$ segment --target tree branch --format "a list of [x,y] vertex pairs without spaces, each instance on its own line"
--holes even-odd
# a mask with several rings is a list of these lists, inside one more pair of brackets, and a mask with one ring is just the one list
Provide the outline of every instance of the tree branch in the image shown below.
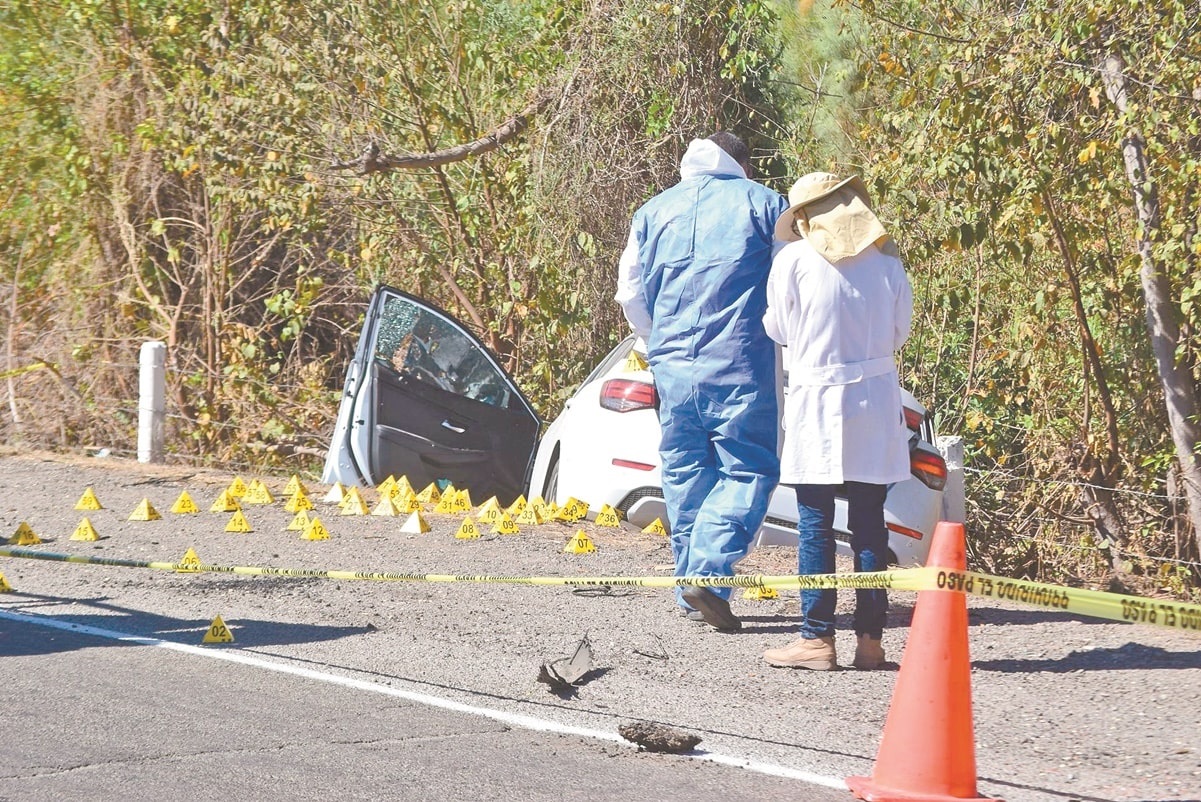
[[398,170],[412,170],[438,166],[460,161],[494,151],[527,129],[531,120],[551,103],[557,93],[552,91],[544,91],[523,110],[484,136],[473,141],[433,152],[413,154],[393,155],[382,153],[377,142],[371,142],[360,156],[352,160],[335,162],[333,169],[352,170],[361,175]]

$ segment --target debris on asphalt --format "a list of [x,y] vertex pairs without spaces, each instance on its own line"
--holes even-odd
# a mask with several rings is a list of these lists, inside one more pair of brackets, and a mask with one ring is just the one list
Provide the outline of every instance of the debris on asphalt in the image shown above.
[[593,656],[590,642],[585,634],[578,644],[573,654],[569,657],[561,658],[541,665],[537,680],[548,685],[554,693],[571,693],[576,686],[584,684],[587,680],[586,676],[592,669]]
[[618,733],[624,738],[636,744],[645,751],[677,754],[691,751],[703,740],[696,735],[653,722],[634,722],[618,726]]

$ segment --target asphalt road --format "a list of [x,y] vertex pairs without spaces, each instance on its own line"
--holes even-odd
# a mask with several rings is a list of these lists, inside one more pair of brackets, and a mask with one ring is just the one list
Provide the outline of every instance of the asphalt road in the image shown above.
[[[16,590],[0,599],[0,799],[291,799],[295,798],[752,799],[850,800],[841,778],[871,772],[896,672],[798,672],[768,668],[760,660],[761,649],[789,641],[795,632],[796,595],[773,601],[734,600],[745,627],[727,636],[679,617],[665,591],[640,588],[602,592],[493,584],[352,582],[163,572],[0,558],[0,570]],[[979,793],[1018,802],[1201,800],[1201,640],[1193,636],[973,600],[969,601]],[[458,518],[430,515],[432,533],[401,534],[397,518],[345,516],[318,504],[331,540],[309,543],[287,529],[282,503],[245,509],[253,532],[226,533],[227,516],[206,511],[232,474],[123,463],[0,455],[0,537],[25,522],[46,541],[38,550],[173,563],[191,546],[206,563],[463,574],[644,576],[667,572],[671,556],[662,538],[587,526],[599,547],[593,555],[564,554],[563,547],[576,528],[550,524],[473,541],[455,540]],[[698,750],[684,757],[639,752],[615,732],[628,721],[659,722],[702,737]],[[585,632],[594,647],[594,670],[574,693],[557,695],[535,680],[540,663],[569,654]],[[914,594],[895,594],[884,644],[895,661],[907,644]],[[72,505],[90,485],[106,508],[87,514],[102,538],[94,543],[69,540],[82,515]],[[796,554],[767,549],[747,559],[748,573],[786,573]],[[234,643],[202,645],[201,638],[216,614],[229,624]],[[164,512],[162,521],[130,522],[127,517],[144,498]],[[204,511],[193,516],[165,512],[185,488]],[[840,661],[848,663],[854,638],[839,632]],[[843,594],[839,624],[848,624],[849,594]],[[286,477],[265,477],[278,495]]]
[[[0,654],[4,671],[4,758],[0,773],[0,800],[199,799],[245,800],[378,799],[539,799],[580,800],[626,798],[752,799],[796,794],[797,781],[686,758],[638,753],[627,745],[567,733],[542,732],[466,710],[450,710],[380,692],[321,680],[319,670],[302,677],[265,667],[284,664],[258,659],[245,663],[204,656],[198,647],[183,652],[9,619],[0,619]],[[807,785],[804,798],[819,800],[846,799],[847,793]]]

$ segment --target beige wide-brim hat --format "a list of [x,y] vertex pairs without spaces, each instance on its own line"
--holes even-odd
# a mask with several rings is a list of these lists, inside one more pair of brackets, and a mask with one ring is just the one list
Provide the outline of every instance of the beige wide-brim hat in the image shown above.
[[[778,219],[775,226],[775,235],[778,240],[787,242],[798,241],[803,235],[807,236],[809,227],[806,215],[797,214],[803,207],[817,202],[830,196],[844,187],[851,189],[867,206],[868,198],[866,187],[858,176],[853,176],[844,179],[830,173],[822,172],[814,172],[801,177],[789,191],[790,206]],[[802,233],[795,232],[793,225],[795,220]]]
[[816,252],[833,265],[857,255],[875,245],[893,256],[897,255],[888,233],[872,210],[865,186],[857,176],[843,179],[828,173],[810,173],[799,180],[789,192],[790,208],[776,221],[775,234],[783,242],[795,242],[803,237]]

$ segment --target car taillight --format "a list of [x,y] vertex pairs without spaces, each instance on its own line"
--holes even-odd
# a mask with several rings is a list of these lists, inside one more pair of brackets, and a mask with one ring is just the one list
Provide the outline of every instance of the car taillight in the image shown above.
[[904,418],[907,428],[914,432],[920,432],[921,425],[923,420],[922,414],[916,410],[911,409],[907,407],[903,407]]
[[655,466],[651,464],[617,458],[615,458],[611,461],[614,466],[633,469],[641,471],[652,471]]
[[887,529],[901,535],[918,540],[923,540],[923,533],[917,530],[890,522],[886,524]]
[[632,411],[644,409],[653,409],[655,402],[655,387],[647,382],[624,379],[613,379],[605,382],[602,386],[600,394],[600,404],[602,408],[622,413]]
[[911,452],[911,473],[928,487],[935,490],[944,490],[947,479],[947,467],[943,458],[938,454],[927,452],[919,449]]

